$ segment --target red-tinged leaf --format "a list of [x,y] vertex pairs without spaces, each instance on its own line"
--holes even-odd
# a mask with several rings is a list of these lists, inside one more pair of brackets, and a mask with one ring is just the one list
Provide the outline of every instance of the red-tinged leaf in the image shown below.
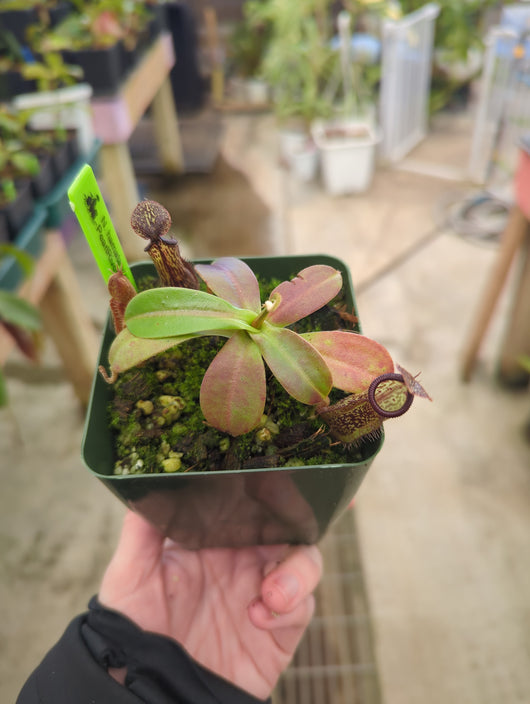
[[342,277],[340,272],[332,267],[325,265],[315,265],[302,270],[293,280],[283,282],[276,287],[271,294],[271,299],[277,293],[281,298],[281,302],[267,317],[268,322],[280,326],[286,326],[318,310],[338,294],[342,287]]
[[409,392],[416,396],[422,397],[432,401],[431,397],[417,379],[417,378],[398,364],[395,365],[399,373],[403,376],[405,384]]
[[28,330],[37,330],[42,327],[42,323],[39,310],[33,305],[24,299],[20,298],[17,294],[9,291],[0,290],[0,320],[10,323]]
[[388,372],[392,372],[394,368],[393,360],[387,350],[379,343],[369,338],[354,332],[337,330],[307,333],[301,336],[317,349],[324,359],[331,372],[333,379],[333,386],[349,393],[357,393],[366,390],[374,378]]
[[193,267],[214,294],[228,301],[236,307],[248,309],[259,313],[261,306],[259,285],[255,275],[248,265],[241,260],[231,257],[221,257],[209,265],[198,264]]
[[225,344],[212,361],[203,378],[200,394],[200,405],[207,422],[214,427],[235,436],[248,432],[258,425],[263,415],[266,395],[265,369],[259,350],[246,333],[237,331]]
[[124,328],[116,337],[112,343],[108,355],[111,372],[118,374],[123,372],[145,361],[155,355],[192,338],[192,336],[175,337],[151,339],[137,337],[131,334],[127,328]]
[[17,347],[26,358],[35,363],[39,361],[39,355],[41,344],[41,339],[37,331],[29,331],[17,325],[3,321],[0,321],[0,327],[4,328],[14,341]]
[[276,378],[286,391],[297,400],[302,403],[310,405],[325,402],[332,387],[332,378],[331,373],[319,352],[299,335],[287,328],[277,327],[266,322],[260,332],[253,335],[252,339],[259,348],[267,364]]

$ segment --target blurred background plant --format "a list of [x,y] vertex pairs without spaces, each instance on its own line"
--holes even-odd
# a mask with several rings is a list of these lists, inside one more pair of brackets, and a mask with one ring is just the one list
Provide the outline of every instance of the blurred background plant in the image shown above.
[[[0,196],[3,203],[11,202],[16,198],[17,190],[17,179],[24,176],[34,176],[40,172],[40,166],[38,158],[31,150],[33,146],[27,127],[28,114],[19,114],[2,105],[0,109],[0,179],[1,189]],[[36,140],[40,135],[35,135]]]
[[[244,7],[244,20],[236,28],[233,64],[246,75],[253,73],[266,81],[271,86],[274,110],[280,121],[295,117],[307,126],[316,120],[359,113],[376,103],[381,71],[381,22],[383,18],[396,19],[402,11],[396,2],[385,0],[344,0],[340,2],[329,0],[307,0],[297,3],[289,3],[278,0],[249,0]],[[349,15],[347,52],[339,33],[338,17]],[[260,40],[252,43],[256,35]]]
[[71,0],[75,11],[71,13],[47,35],[44,46],[48,49],[65,50],[88,48],[100,49],[112,46],[122,40],[128,49],[134,48],[141,33],[146,29],[150,16],[149,8],[146,3],[139,0]]
[[[0,289],[0,325],[10,337],[12,337],[18,349],[29,359],[34,362],[38,361],[40,343],[39,334],[41,327],[41,317],[37,308],[14,292]],[[31,275],[34,263],[32,257],[12,244],[6,243],[0,243],[0,263],[7,257],[14,258],[23,271],[25,276]],[[8,397],[5,379],[2,369],[0,367],[0,407],[7,406]]]
[[[503,3],[498,0],[436,0],[441,9],[435,27],[433,70],[430,100],[430,112],[435,112],[451,104],[466,101],[468,88],[472,80],[478,76],[481,70],[485,36],[489,18]],[[420,8],[425,4],[424,0],[401,0],[402,13],[408,13]]]
[[258,73],[271,87],[274,110],[280,122],[292,119],[300,121],[308,132],[311,122],[320,117],[329,117],[333,108],[324,92],[336,65],[336,54],[330,46],[329,41],[332,35],[332,25],[329,0],[309,0],[297,3],[286,3],[279,0],[252,0],[246,4],[246,17],[250,31],[266,32],[269,40],[263,48],[261,60],[256,69]]

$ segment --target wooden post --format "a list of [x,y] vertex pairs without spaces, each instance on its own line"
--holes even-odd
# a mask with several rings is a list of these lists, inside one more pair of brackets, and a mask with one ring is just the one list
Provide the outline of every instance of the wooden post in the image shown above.
[[218,105],[223,102],[224,94],[224,75],[223,68],[220,56],[221,51],[219,43],[219,35],[216,10],[212,7],[208,7],[203,10],[206,29],[207,44],[209,49],[212,70],[211,77],[211,94],[214,105]]
[[520,253],[520,268],[515,286],[512,308],[507,329],[500,353],[498,371],[500,380],[504,383],[511,386],[521,386],[527,384],[529,375],[522,366],[520,362],[520,355],[530,355],[530,236],[527,236]]
[[152,103],[155,137],[159,155],[164,171],[171,174],[181,174],[184,169],[184,161],[180,136],[178,119],[170,81],[166,79],[158,91]]
[[102,190],[110,202],[109,207],[111,217],[123,248],[126,259],[130,262],[146,259],[144,249],[145,243],[133,233],[130,224],[130,218],[133,211],[140,199],[130,152],[127,143],[118,143],[114,144],[105,144],[101,147],[100,154],[103,182]]
[[60,264],[41,301],[40,308],[45,329],[51,337],[62,360],[67,375],[73,386],[78,398],[84,406],[88,403],[99,350],[99,341],[83,303],[83,297],[72,266],[65,251]]
[[493,269],[478,310],[471,332],[469,341],[464,351],[461,372],[462,381],[468,382],[471,377],[479,350],[499,297],[502,291],[516,253],[521,246],[528,231],[529,223],[524,214],[517,205],[513,205],[508,222],[503,234],[500,249]]
[[[51,229],[46,235],[45,247],[36,264],[35,269],[30,278],[25,281],[18,290],[20,297],[40,307],[45,331],[52,337],[77,396],[84,405],[88,403],[98,354],[99,344],[98,336],[86,311],[82,294],[60,233]],[[14,345],[12,338],[0,328],[0,365],[6,361]]]
[[104,193],[108,196],[110,213],[127,258],[130,262],[145,259],[144,243],[131,232],[130,217],[139,200],[139,196],[133,164],[128,144],[129,138],[149,106],[153,105],[157,145],[163,157],[163,164],[173,173],[182,171],[182,153],[176,111],[172,96],[169,74],[175,60],[170,34],[164,33],[155,42],[125,82],[116,95],[94,98],[91,103],[95,134],[103,143],[100,154]]

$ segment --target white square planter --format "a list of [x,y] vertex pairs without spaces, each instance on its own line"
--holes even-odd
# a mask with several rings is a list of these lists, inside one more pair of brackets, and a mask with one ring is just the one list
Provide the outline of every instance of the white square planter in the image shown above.
[[313,136],[320,153],[321,170],[325,189],[332,195],[339,195],[363,192],[367,190],[371,183],[374,171],[376,147],[381,140],[381,135],[378,129],[365,123],[344,121],[316,125],[313,130]]
[[76,130],[80,149],[83,154],[88,154],[93,147],[95,138],[94,134],[90,101],[92,94],[92,88],[87,84],[78,84],[51,91],[45,91],[19,95],[13,101],[14,107],[18,110],[34,110],[29,123],[32,128],[38,130],[50,130],[59,126],[68,129]]

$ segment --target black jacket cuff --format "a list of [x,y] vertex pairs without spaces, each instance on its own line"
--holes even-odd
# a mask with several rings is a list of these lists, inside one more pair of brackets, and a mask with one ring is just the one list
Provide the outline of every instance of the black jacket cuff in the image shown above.
[[[198,664],[176,641],[141,629],[120,613],[106,609],[94,597],[90,602],[88,611],[72,621],[57,644],[53,647],[27,681],[17,700],[17,704],[76,704],[83,701],[111,702],[115,704],[264,704],[258,699]],[[125,686],[120,685],[106,672],[109,667],[127,667]]]

